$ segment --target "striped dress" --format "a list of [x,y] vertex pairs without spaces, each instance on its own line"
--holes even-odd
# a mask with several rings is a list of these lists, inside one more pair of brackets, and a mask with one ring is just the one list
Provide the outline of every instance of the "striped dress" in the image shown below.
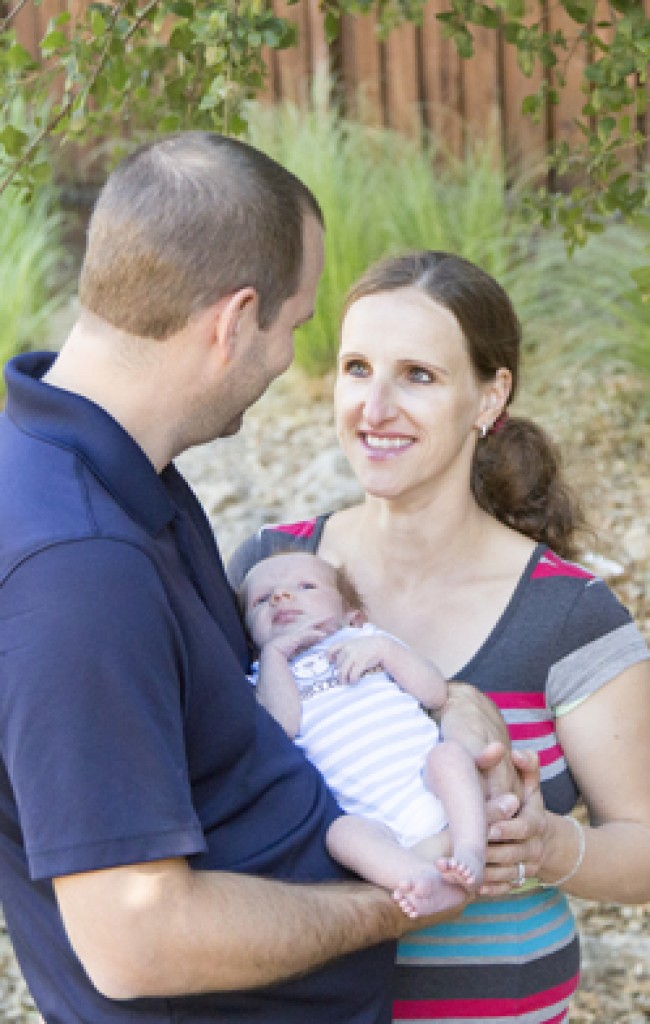
[[[557,739],[554,719],[635,663],[650,657],[646,644],[624,608],[602,581],[577,565],[562,560],[543,545],[537,545],[509,603],[490,636],[457,676],[490,696],[499,707],[507,723],[514,747],[536,749],[540,757],[544,802],[554,813],[567,814],[574,808],[579,795]],[[568,1003],[579,982],[579,944],[572,915],[563,893],[553,888],[529,887],[498,900],[476,900],[455,922],[424,929],[407,937],[399,944],[393,1017],[395,1024],[414,1021],[425,1022],[512,1024],[559,1024],[568,1020]],[[253,563],[277,549],[317,550],[326,516],[305,522],[264,528],[236,551],[228,570],[235,585]]]

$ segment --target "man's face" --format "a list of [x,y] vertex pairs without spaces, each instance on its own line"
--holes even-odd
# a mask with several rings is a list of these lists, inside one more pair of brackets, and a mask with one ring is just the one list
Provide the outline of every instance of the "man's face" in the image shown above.
[[239,431],[245,410],[261,397],[273,380],[287,370],[292,361],[294,353],[294,331],[313,317],[317,288],[324,264],[324,248],[323,229],[314,215],[306,214],[303,223],[303,264],[298,290],[283,303],[275,320],[267,329],[261,330],[257,325],[255,309],[255,321],[248,326],[246,337],[241,338],[230,398],[238,407],[235,414],[221,432],[221,436],[228,436]]

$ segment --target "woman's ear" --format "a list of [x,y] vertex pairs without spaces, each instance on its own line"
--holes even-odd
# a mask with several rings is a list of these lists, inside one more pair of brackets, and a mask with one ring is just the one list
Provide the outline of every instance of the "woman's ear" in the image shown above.
[[489,430],[500,414],[505,410],[512,388],[512,374],[507,368],[501,367],[496,373],[492,380],[482,384],[482,393],[479,414],[474,425],[479,431],[484,426]]

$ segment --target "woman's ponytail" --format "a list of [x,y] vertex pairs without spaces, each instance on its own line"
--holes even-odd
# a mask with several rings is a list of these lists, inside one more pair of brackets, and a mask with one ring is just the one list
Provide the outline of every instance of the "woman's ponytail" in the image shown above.
[[541,428],[528,419],[508,416],[499,425],[498,430],[491,432],[477,444],[472,470],[472,491],[479,505],[502,522],[532,539],[547,545],[563,558],[574,558],[576,554],[574,534],[585,524],[578,500],[562,479],[560,450]]

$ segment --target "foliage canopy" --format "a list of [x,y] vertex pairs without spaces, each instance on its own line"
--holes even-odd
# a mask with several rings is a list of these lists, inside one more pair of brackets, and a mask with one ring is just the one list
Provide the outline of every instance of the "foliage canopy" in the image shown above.
[[[269,0],[98,0],[53,17],[40,41],[38,61],[16,39],[15,23],[20,10],[41,0],[16,0],[0,23],[0,74],[4,83],[0,129],[0,193],[11,183],[27,196],[51,173],[46,141],[57,136],[59,143],[112,138],[135,140],[147,134],[191,127],[236,133],[244,131],[243,103],[262,88],[265,73],[263,50],[285,48],[296,43],[295,24],[274,14]],[[579,45],[591,55],[583,67],[584,104],[579,122],[583,143],[572,151],[565,143],[548,155],[549,167],[579,183],[565,192],[540,189],[532,212],[542,224],[560,223],[569,249],[584,243],[590,232],[599,232],[610,218],[639,219],[648,210],[647,173],[640,167],[633,172],[623,154],[647,144],[647,74],[650,63],[650,20],[643,0],[559,0],[572,31],[549,30],[546,0],[537,0],[527,9],[525,0],[449,0],[448,10],[438,15],[446,35],[454,40],[461,56],[472,60],[474,25],[501,31],[506,44],[515,48],[520,69],[529,77],[538,66],[545,70],[540,87],[525,98],[522,109],[533,118],[540,118],[546,105],[555,103],[566,82],[567,68]],[[426,0],[320,0],[328,41],[337,37],[342,13],[361,14],[375,8],[383,34],[404,20],[420,21]],[[34,112],[28,129],[11,121],[12,102],[17,95]],[[650,288],[650,268],[639,268],[636,284],[647,294]]]

